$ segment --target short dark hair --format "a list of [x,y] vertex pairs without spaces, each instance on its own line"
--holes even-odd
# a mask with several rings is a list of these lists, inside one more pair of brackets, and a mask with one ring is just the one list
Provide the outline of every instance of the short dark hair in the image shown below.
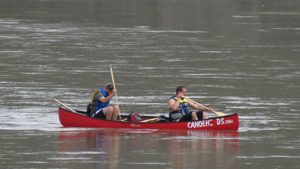
[[183,88],[186,88],[183,86],[178,86],[176,89],[176,94],[178,94],[178,91],[182,92]]
[[114,88],[115,87],[111,84],[109,84],[109,86],[108,84],[106,88],[110,90],[111,92]]

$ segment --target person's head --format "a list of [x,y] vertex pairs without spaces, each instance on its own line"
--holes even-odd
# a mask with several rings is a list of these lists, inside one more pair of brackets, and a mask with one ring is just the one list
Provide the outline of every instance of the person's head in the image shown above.
[[105,90],[108,96],[109,95],[112,93],[112,92],[114,88],[115,87],[111,84],[107,85],[107,86]]
[[183,86],[178,86],[176,89],[176,94],[177,96],[180,92],[184,97],[186,94],[186,88]]

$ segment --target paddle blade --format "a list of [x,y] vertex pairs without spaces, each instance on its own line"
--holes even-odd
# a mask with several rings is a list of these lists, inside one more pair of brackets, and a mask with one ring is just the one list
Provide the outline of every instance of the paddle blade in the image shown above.
[[213,112],[218,116],[225,116],[228,115],[221,112]]

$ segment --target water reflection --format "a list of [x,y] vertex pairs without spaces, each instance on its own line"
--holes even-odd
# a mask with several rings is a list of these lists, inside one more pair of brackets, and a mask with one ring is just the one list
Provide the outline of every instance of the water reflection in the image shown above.
[[137,131],[125,130],[93,130],[71,131],[60,131],[58,145],[60,159],[60,167],[69,168],[79,168],[84,164],[85,166],[90,165],[94,167],[108,168],[112,169],[117,168],[130,168],[134,167],[153,168],[164,168],[168,167],[175,168],[205,168],[209,167],[220,168],[236,168],[239,164],[237,158],[239,147],[239,132],[201,131],[175,131],[141,130]]

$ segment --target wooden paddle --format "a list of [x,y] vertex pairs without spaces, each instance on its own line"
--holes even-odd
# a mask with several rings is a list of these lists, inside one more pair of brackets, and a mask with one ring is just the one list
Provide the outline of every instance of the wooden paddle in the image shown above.
[[154,118],[146,120],[144,120],[140,122],[145,122],[154,121],[158,119],[159,118]]
[[[117,93],[115,93],[117,106],[118,110],[119,117],[121,121],[121,117],[119,107],[117,95]],[[115,85],[113,73],[112,67],[110,64],[110,70],[113,84],[115,90]]]
[[54,100],[68,109],[74,113],[78,113],[77,112],[67,106],[56,99],[54,99]]
[[[208,108],[199,103],[196,102],[186,97],[183,97],[186,99],[196,104],[201,106],[206,109],[208,109]],[[228,115],[221,112],[217,112],[213,111],[214,114],[215,112],[216,116],[225,116]]]

